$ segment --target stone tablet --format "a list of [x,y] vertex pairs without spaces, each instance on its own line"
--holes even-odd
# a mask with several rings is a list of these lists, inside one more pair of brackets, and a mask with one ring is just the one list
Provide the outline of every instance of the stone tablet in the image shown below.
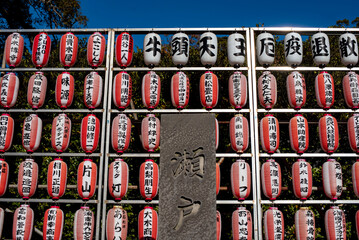
[[159,235],[159,239],[164,240],[170,239],[172,240],[197,239],[216,240],[216,190],[215,125],[215,119],[214,114],[163,114],[161,117],[161,145],[159,195],[159,222],[158,227]]

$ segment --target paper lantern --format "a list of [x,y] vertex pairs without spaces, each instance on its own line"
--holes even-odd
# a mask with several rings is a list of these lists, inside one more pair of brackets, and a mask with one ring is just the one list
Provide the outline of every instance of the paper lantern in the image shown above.
[[88,63],[92,68],[96,68],[100,66],[103,62],[105,53],[106,41],[105,37],[100,33],[96,32],[90,36],[87,43],[87,59]]
[[281,193],[282,187],[281,168],[279,164],[273,159],[269,159],[262,165],[261,170],[261,179],[262,189],[265,196],[271,200],[276,200],[276,199]]
[[324,109],[328,109],[333,106],[335,98],[334,81],[333,77],[328,73],[323,71],[315,78],[315,89],[317,102],[320,107]]
[[5,51],[4,49],[6,63],[11,68],[17,67],[21,62],[23,54],[24,44],[24,40],[22,36],[18,33],[11,33],[7,38],[5,44]]
[[146,159],[146,161],[142,163],[140,167],[139,182],[139,187],[141,196],[147,201],[152,201],[152,199],[156,197],[158,192],[159,176],[159,170],[158,166],[154,161],[150,159]]
[[[26,204],[23,204],[15,210],[13,220],[12,235],[13,239],[16,239],[29,240],[32,238],[32,234],[34,225],[34,212],[30,207],[30,206]],[[4,219],[4,213],[2,213],[2,219]],[[1,231],[0,234],[1,236]]]
[[111,136],[111,141],[113,149],[118,153],[121,154],[128,149],[131,139],[131,128],[132,126],[130,118],[129,118],[124,114],[118,114],[114,119],[112,123]]
[[122,71],[115,76],[113,84],[113,101],[116,107],[117,107],[121,110],[123,110],[128,107],[131,101],[132,95],[132,80],[130,75],[126,72]]
[[266,115],[265,117],[261,119],[260,124],[260,137],[262,149],[270,154],[272,154],[278,149],[280,136],[279,124],[278,119],[271,115]]
[[305,152],[308,148],[309,144],[309,129],[307,119],[300,114],[296,114],[293,118],[290,119],[289,125],[289,129],[290,141],[292,149],[299,154],[301,154]]
[[244,161],[245,160],[239,159],[231,165],[231,186],[233,195],[240,201],[242,201],[246,199],[250,195],[251,189],[251,172],[249,164]]
[[285,35],[284,44],[285,57],[286,61],[289,66],[296,67],[301,64],[303,55],[303,46],[302,39],[299,33],[291,32]]
[[47,85],[47,79],[43,74],[42,72],[36,72],[35,74],[30,77],[28,85],[27,98],[27,100],[30,106],[34,109],[36,109],[42,107],[45,101]]
[[141,210],[138,216],[138,236],[139,240],[144,240],[148,239],[155,240],[157,239],[158,231],[158,216],[157,212],[151,207],[147,206],[142,210]]
[[215,117],[215,147],[216,151],[218,149],[219,141],[219,126],[218,121]]
[[221,174],[220,173],[220,166],[217,162],[216,165],[216,195],[220,194],[219,193],[220,187]]
[[55,117],[52,124],[51,137],[51,143],[54,150],[59,153],[66,151],[69,145],[71,136],[71,120],[64,112],[56,117]]
[[233,240],[252,240],[252,217],[250,211],[246,210],[246,208],[244,207],[238,207],[232,214],[232,226]]
[[315,220],[314,213],[307,207],[301,207],[295,214],[295,223],[296,235],[296,239],[300,240],[315,239]]
[[248,148],[249,144],[249,129],[248,120],[242,115],[238,114],[230,120],[229,126],[230,136],[231,145],[232,149],[238,153],[243,153]]
[[358,44],[357,39],[355,35],[351,33],[343,33],[339,38],[339,50],[342,64],[348,67],[349,68],[351,68],[358,63]]
[[352,180],[354,192],[357,197],[359,197],[359,158],[352,166],[351,170],[352,176]]
[[199,45],[200,57],[202,65],[203,65],[208,68],[209,67],[213,66],[216,62],[217,58],[218,46],[217,38],[215,34],[210,32],[205,32],[200,36]]
[[337,240],[339,239],[346,240],[346,224],[345,215],[343,211],[337,206],[331,206],[325,213],[325,221],[326,239],[329,240]]
[[93,239],[93,235],[95,227],[95,219],[94,214],[90,209],[88,206],[81,206],[81,208],[80,209],[76,211],[74,218],[74,231],[73,229],[74,236],[74,240],[80,240]]
[[93,114],[88,114],[87,116],[82,119],[81,126],[81,136],[80,140],[82,149],[87,153],[90,154],[96,150],[98,146],[100,131],[100,120]]
[[141,127],[142,143],[143,148],[149,152],[153,152],[159,147],[160,139],[160,120],[153,114],[147,114],[147,115],[142,121]]
[[216,230],[217,240],[220,240],[221,238],[222,225],[221,216],[220,212],[217,209],[216,214]]
[[144,60],[145,64],[151,68],[158,65],[160,61],[161,57],[161,38],[158,34],[154,33],[149,33],[145,36],[144,40],[143,47]]
[[125,162],[121,159],[116,159],[111,163],[109,167],[108,185],[110,194],[116,201],[120,200],[126,195],[128,187],[128,182],[129,176],[127,163]]
[[285,231],[284,226],[284,220],[282,212],[276,207],[270,207],[264,214],[264,227],[265,239],[268,240],[284,240]]
[[0,115],[0,153],[2,153],[10,149],[12,143],[14,131],[14,120],[10,115],[5,113]]
[[345,100],[347,106],[353,109],[355,109],[359,108],[359,76],[354,72],[348,72],[343,78],[342,85],[343,83],[343,92]]
[[84,102],[86,106],[90,109],[94,109],[100,105],[102,98],[102,94],[103,84],[102,77],[96,72],[91,72],[86,76],[84,86]]
[[247,79],[245,75],[238,71],[236,71],[230,76],[228,84],[229,94],[229,100],[231,105],[237,110],[241,109],[242,108],[246,105],[247,101]]
[[258,91],[259,101],[262,107],[263,106],[266,110],[270,109],[276,104],[277,100],[277,84],[276,79],[273,74],[272,74],[268,71],[266,71],[259,77],[258,82]]
[[51,206],[51,208],[47,209],[44,216],[43,231],[43,239],[46,240],[51,239],[56,240],[60,240],[62,239],[62,235],[64,224],[64,215],[63,211],[58,207],[60,206]]
[[359,238],[359,209],[356,213],[355,218],[356,230],[358,238]]
[[60,62],[63,66],[68,68],[73,66],[76,63],[78,50],[78,39],[73,33],[69,32],[68,32],[61,37],[60,44],[60,49],[59,58]]
[[328,36],[325,33],[319,32],[315,34],[314,34],[311,39],[311,47],[313,60],[316,65],[322,68],[323,68],[329,63],[330,59],[330,44]]
[[120,67],[124,68],[130,66],[132,61],[133,55],[133,40],[132,36],[128,33],[127,32],[123,32],[117,37],[116,42],[116,52],[115,50],[116,56],[116,62]]
[[213,73],[209,71],[208,71],[202,75],[200,79],[200,97],[202,106],[209,110],[213,108],[217,105],[218,101],[219,89],[218,79],[216,75]]
[[322,149],[326,152],[330,154],[337,150],[339,142],[339,133],[337,120],[332,116],[329,114],[325,114],[319,121],[319,134],[320,142]]
[[32,49],[32,61],[36,68],[41,68],[46,66],[48,62],[51,50],[51,39],[46,33],[42,32],[35,36]]
[[24,161],[20,163],[18,175],[18,182],[17,187],[19,195],[25,200],[28,199],[33,196],[36,191],[37,187],[38,177],[38,164],[32,159],[29,158],[24,160]]
[[340,163],[339,163],[333,159],[328,159],[328,161],[323,164],[322,171],[322,179],[324,191],[326,196],[332,200],[336,200],[341,196],[343,188],[342,179],[342,169]]
[[5,213],[3,209],[1,207],[0,210],[0,238],[2,235],[2,233],[4,221],[4,217]]
[[189,39],[187,34],[180,32],[175,34],[174,34],[171,39],[171,50],[172,60],[175,65],[180,68],[181,67],[187,64],[189,57],[189,52],[190,44]]
[[177,72],[176,74],[172,76],[171,81],[171,97],[172,105],[175,107],[179,110],[183,109],[184,108],[188,105],[189,100],[190,88],[189,78],[187,77],[185,73],[181,72]]
[[256,41],[256,54],[259,64],[265,66],[263,67],[267,67],[270,65],[274,62],[275,52],[275,41],[273,35],[269,33],[265,32],[258,35]]
[[77,189],[78,193],[83,200],[88,200],[93,197],[94,194],[96,189],[97,179],[97,165],[90,159],[83,159],[85,160],[81,162],[78,167],[77,176]]
[[37,150],[40,144],[42,131],[42,121],[38,116],[34,114],[30,114],[29,116],[25,118],[23,125],[22,134],[22,144],[28,153],[31,153]]
[[142,80],[142,87],[141,91],[142,95],[142,99],[143,105],[149,109],[150,110],[156,108],[159,103],[161,90],[161,82],[160,78],[154,71],[150,71],[145,75],[144,76]]
[[15,104],[17,99],[19,87],[19,80],[15,73],[6,73],[0,80],[0,102],[1,106],[7,109],[13,107]]
[[298,72],[295,71],[293,72],[287,76],[287,80],[286,83],[288,100],[291,107],[297,110],[302,108],[305,103],[306,103],[306,84],[303,75]]
[[239,33],[234,33],[228,36],[227,44],[227,48],[228,60],[231,66],[238,68],[239,66],[244,64],[246,52],[246,44],[245,39],[243,35]]
[[4,159],[0,158],[0,197],[4,195],[7,189],[9,173],[9,166],[7,162]]
[[358,154],[359,152],[359,114],[354,114],[353,116],[348,119],[347,128],[349,142],[352,150]]
[[311,196],[312,192],[312,169],[310,164],[303,159],[298,159],[292,166],[292,173],[293,191],[296,197],[301,199],[299,200],[305,200],[309,198]]
[[110,240],[115,239],[127,239],[128,223],[128,218],[126,210],[125,210],[120,206],[114,206],[113,208],[109,210],[107,214],[106,225],[106,239]]
[[65,109],[69,107],[72,104],[74,95],[74,88],[75,88],[74,84],[74,80],[73,76],[69,73],[67,72],[63,72],[57,77],[55,91],[55,97],[56,103],[61,109]]
[[48,193],[53,200],[57,200],[64,195],[66,189],[67,179],[67,165],[63,160],[59,158],[55,158],[55,160],[51,161],[48,167],[47,182],[47,189]]

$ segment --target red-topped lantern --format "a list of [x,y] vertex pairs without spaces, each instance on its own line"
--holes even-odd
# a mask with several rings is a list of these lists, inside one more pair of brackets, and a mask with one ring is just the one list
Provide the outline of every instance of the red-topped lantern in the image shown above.
[[23,54],[24,44],[24,40],[22,36],[18,33],[13,33],[7,37],[5,45],[5,49],[4,54],[5,52],[5,58],[6,62],[9,66],[11,68],[17,67],[21,62]]
[[276,104],[277,100],[277,83],[276,79],[273,74],[272,74],[268,71],[266,71],[259,77],[258,82],[258,91],[259,101],[261,105],[262,106],[266,109],[270,109]]
[[106,41],[105,37],[100,33],[96,32],[90,36],[87,43],[87,59],[88,63],[92,68],[96,68],[100,66],[103,62],[105,53]]
[[262,149],[270,154],[272,154],[278,149],[279,145],[280,133],[278,120],[272,115],[266,115],[265,117],[261,119],[260,124],[260,137]]
[[6,151],[11,147],[13,138],[14,130],[14,120],[10,115],[5,113],[5,114],[0,115],[0,129],[1,127],[0,134],[0,153],[2,153]]
[[176,74],[172,76],[171,81],[171,97],[172,105],[175,107],[179,110],[183,109],[187,106],[189,101],[190,87],[189,79],[185,73],[181,72],[177,72]]
[[324,191],[326,196],[330,198],[332,200],[336,200],[341,196],[343,188],[342,183],[342,169],[340,163],[339,163],[333,159],[328,159],[328,161],[323,164],[322,171],[322,179]]
[[33,114],[32,114],[25,118],[23,126],[22,135],[22,144],[28,153],[31,153],[37,150],[40,144],[42,131],[42,121],[37,115]]
[[276,207],[270,207],[264,214],[264,227],[265,239],[268,240],[284,240],[285,231],[284,226],[284,220],[282,212]]
[[281,168],[279,164],[273,159],[270,159],[262,165],[261,170],[261,177],[262,189],[265,196],[271,200],[276,200],[276,199],[281,193],[282,187]]
[[48,193],[53,200],[57,200],[58,199],[64,195],[66,189],[67,179],[67,165],[62,159],[58,158],[57,158],[51,162],[50,163],[48,167],[47,182],[47,189]]
[[21,163],[19,167],[18,178],[18,182],[17,187],[19,195],[24,199],[28,199],[33,196],[37,188],[38,176],[38,164],[32,159],[27,159]]
[[359,114],[354,114],[353,116],[349,118],[347,125],[348,136],[350,145],[352,150],[357,153],[359,153]]
[[83,118],[83,119],[81,123],[81,146],[84,151],[89,154],[95,151],[97,148],[99,140],[100,130],[100,121],[94,114],[90,114]]
[[138,236],[139,240],[143,240],[148,239],[155,240],[157,239],[158,231],[158,216],[157,212],[151,207],[147,206],[142,210],[141,210],[138,216]]
[[294,71],[289,76],[288,74],[286,83],[288,100],[291,107],[297,110],[301,108],[306,102],[306,83],[304,78],[302,74],[296,71]]
[[129,178],[128,167],[127,163],[122,160],[124,159],[116,159],[111,163],[109,167],[109,174],[108,185],[110,194],[116,201],[120,200],[126,195],[128,187],[128,180]]
[[307,207],[302,207],[296,212],[295,216],[295,220],[296,238],[297,239],[301,240],[302,239],[315,239],[315,220],[314,213]]
[[200,79],[200,97],[202,106],[209,110],[215,107],[218,104],[219,87],[218,79],[216,75],[210,71],[208,71],[202,75]]
[[7,109],[13,107],[15,104],[17,99],[19,87],[19,80],[15,73],[7,73],[1,78],[0,83],[0,94],[1,92],[0,99],[0,105]]
[[95,219],[94,214],[90,209],[88,206],[81,206],[81,208],[80,209],[76,211],[74,218],[74,232],[73,230],[74,236],[74,240],[78,240],[93,239],[93,235],[95,227]]
[[106,239],[110,240],[111,239],[127,239],[128,223],[128,218],[126,210],[125,210],[120,206],[114,206],[113,208],[109,210],[107,214],[106,225]]
[[250,211],[249,211],[244,207],[238,207],[232,214],[232,224],[233,240],[252,240],[252,217]]
[[130,118],[129,118],[124,114],[118,114],[114,119],[112,123],[111,136],[111,141],[113,149],[118,153],[121,154],[128,149],[130,143],[131,137],[131,127],[132,127]]
[[346,224],[345,215],[343,211],[337,206],[333,206],[325,212],[325,221],[326,239],[329,240],[337,240],[339,239],[346,240]]
[[354,72],[348,72],[343,78],[342,85],[343,83],[343,92],[345,100],[347,106],[353,109],[355,109],[359,108],[359,76]]
[[116,42],[116,52],[115,50],[116,56],[116,61],[119,66],[123,68],[127,67],[131,64],[133,56],[133,40],[132,36],[128,33],[127,32],[123,32],[117,37]]
[[220,173],[220,166],[217,162],[216,165],[216,195],[220,194],[219,193],[220,187],[221,174]]
[[160,120],[153,114],[148,114],[142,121],[141,127],[142,143],[143,148],[149,152],[153,152],[159,147],[160,137]]
[[86,106],[90,109],[94,109],[100,105],[102,99],[102,95],[103,81],[101,76],[96,72],[91,72],[86,76],[84,84],[84,102]]
[[292,173],[293,191],[296,197],[302,199],[300,200],[305,200],[311,196],[312,192],[312,169],[310,164],[303,159],[298,159],[298,161],[293,164],[292,167]]
[[7,162],[4,159],[0,158],[0,197],[4,195],[7,189],[9,173],[9,166]]
[[47,209],[44,216],[43,231],[43,239],[46,240],[51,239],[56,240],[60,240],[62,239],[62,235],[64,223],[64,216],[65,218],[63,211],[58,207],[60,206],[51,206],[51,208]]
[[322,149],[326,152],[330,154],[337,150],[339,142],[339,133],[337,120],[332,116],[329,114],[325,114],[319,121],[319,134],[320,142]]
[[96,189],[97,177],[97,165],[90,159],[84,159],[84,161],[80,163],[78,168],[77,175],[77,189],[78,193],[83,200],[89,200],[94,194]]
[[32,51],[32,61],[36,68],[41,68],[47,65],[49,58],[51,50],[51,40],[49,36],[45,33],[41,31],[34,39]]
[[290,119],[289,125],[289,129],[290,141],[292,149],[299,154],[303,154],[308,148],[309,144],[309,130],[307,119],[301,115],[300,114],[296,114],[293,118]]
[[249,195],[251,191],[251,172],[249,164],[244,161],[245,160],[239,159],[231,165],[231,186],[233,195],[240,201],[245,200]]
[[160,78],[154,71],[150,71],[145,75],[144,76],[142,80],[142,87],[141,91],[142,95],[142,101],[144,106],[151,110],[152,109],[156,108],[159,103],[160,99],[161,87],[161,82]]
[[155,198],[158,192],[159,176],[159,169],[157,164],[151,159],[147,159],[144,163],[142,163],[140,167],[139,182],[140,193],[143,198],[147,201],[152,201],[153,198]]
[[28,84],[27,99],[28,102],[30,106],[34,109],[36,109],[42,107],[45,101],[47,85],[47,79],[43,74],[42,72],[36,72],[35,74],[31,76]]
[[359,197],[359,158],[352,166],[351,170],[352,176],[352,180],[354,192],[357,197]]
[[246,105],[247,99],[247,79],[245,75],[238,71],[236,71],[230,76],[228,84],[229,94],[229,98],[230,104],[238,110],[242,108]]
[[324,71],[322,71],[315,79],[315,89],[317,102],[320,107],[324,109],[328,109],[333,106],[335,98],[334,81],[333,77],[328,73]]
[[116,106],[117,107],[121,110],[123,110],[129,106],[131,100],[132,94],[132,80],[130,75],[126,72],[122,71],[116,75],[114,79],[113,90],[113,101]]
[[60,44],[60,48],[59,59],[61,64],[65,67],[71,67],[75,64],[77,59],[78,45],[78,39],[73,33],[69,32],[68,32],[61,37]]
[[221,238],[222,225],[221,216],[220,212],[217,209],[216,214],[216,228],[217,240],[220,240]]
[[71,120],[64,112],[56,117],[55,117],[52,124],[51,137],[51,143],[54,150],[59,153],[65,152],[69,145],[71,136]]
[[74,84],[74,80],[73,76],[69,73],[67,72],[63,72],[57,77],[55,91],[55,97],[56,103],[61,109],[65,109],[69,107],[72,104],[74,95],[74,88],[75,88]]
[[[16,239],[29,240],[32,238],[32,234],[34,225],[34,212],[30,207],[30,206],[26,204],[22,204],[21,206],[16,209],[14,215],[13,220],[12,235],[13,239]],[[1,231],[0,234],[1,236]]]

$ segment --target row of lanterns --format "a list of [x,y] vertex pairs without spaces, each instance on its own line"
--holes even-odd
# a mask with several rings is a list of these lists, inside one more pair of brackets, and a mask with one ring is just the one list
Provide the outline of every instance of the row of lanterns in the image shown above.
[[[119,206],[115,206],[107,212],[106,227],[106,239],[126,239],[128,230],[128,216],[126,210]],[[325,212],[325,219],[324,217],[326,236],[328,240],[346,239],[346,222],[344,213],[338,206],[333,206]],[[31,239],[34,222],[34,213],[29,205],[23,204],[14,212],[13,229],[13,238]],[[278,239],[284,240],[285,234],[283,213],[276,207],[270,207],[264,214],[263,220],[265,240]],[[64,212],[57,206],[53,206],[45,211],[43,227],[44,239],[61,239],[64,220]],[[243,207],[239,207],[232,213],[232,231],[234,240],[248,239],[252,239],[252,217],[250,212]],[[74,223],[74,239],[92,239],[94,231],[94,214],[88,207],[84,206],[75,212]],[[157,239],[158,233],[158,213],[151,207],[146,207],[138,214],[138,234],[139,239],[143,239],[148,238],[153,239]],[[315,219],[314,214],[308,207],[301,207],[295,214],[296,239],[315,239]],[[221,215],[217,210],[217,240],[221,239]],[[2,224],[4,221],[4,210],[0,208],[0,218]],[[356,226],[358,230],[359,210],[356,214]]]
[[[294,32],[290,32],[285,36],[284,43],[284,48],[285,58],[288,65],[295,67],[301,64],[303,56],[303,43],[300,34]],[[342,64],[350,68],[357,64],[358,60],[358,44],[355,35],[351,33],[344,33],[339,38],[339,48]],[[313,35],[311,41],[311,48],[314,63],[323,68],[330,62],[330,45],[328,36],[324,33],[320,32]],[[200,36],[199,47],[201,62],[204,66],[209,67],[214,65],[217,59],[218,43],[216,35],[210,32],[205,32]],[[272,34],[266,32],[258,35],[256,41],[256,52],[259,63],[267,67],[274,62],[275,52],[275,40]],[[46,33],[42,32],[34,38],[32,53],[32,62],[37,68],[41,68],[47,65],[51,49],[51,39]],[[171,53],[173,62],[176,66],[181,67],[188,63],[190,43],[187,34],[180,32],[172,36],[171,43]],[[69,32],[63,35],[60,42],[60,54],[59,58],[61,63],[64,67],[72,67],[75,63],[77,58],[78,44],[78,39],[74,34]],[[106,40],[99,32],[96,32],[89,37],[87,47],[87,59],[90,66],[95,68],[101,65],[104,59]],[[237,67],[244,63],[245,59],[246,49],[245,40],[242,34],[238,33],[233,33],[228,37],[227,48],[229,62],[232,66]],[[7,64],[11,67],[15,67],[20,64],[24,47],[24,41],[22,36],[18,33],[13,33],[7,37],[5,48],[5,57]],[[127,67],[132,63],[133,49],[133,40],[131,35],[126,32],[122,32],[116,39],[116,62],[121,67]],[[145,36],[143,51],[145,64],[150,67],[158,65],[161,57],[161,37],[155,33],[149,33]]]

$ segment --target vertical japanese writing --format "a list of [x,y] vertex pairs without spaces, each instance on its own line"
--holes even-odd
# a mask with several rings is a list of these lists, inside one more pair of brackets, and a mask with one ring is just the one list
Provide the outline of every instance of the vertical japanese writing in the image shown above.
[[240,177],[239,178],[239,192],[241,196],[244,195],[244,197],[247,193],[248,188],[247,186],[248,180],[248,176],[247,171],[248,171],[246,163],[244,161],[239,163],[238,169],[239,173],[238,171]]
[[145,174],[144,178],[145,194],[151,196],[153,192],[153,163],[149,161],[145,163]]
[[32,179],[33,163],[32,161],[24,161],[23,164],[22,181],[22,191],[24,196],[29,196],[31,188],[32,183]]
[[60,161],[55,161],[53,165],[52,178],[52,187],[51,192],[54,197],[58,197],[60,194],[61,174],[62,168],[62,162]]
[[303,92],[305,85],[304,87],[304,82],[300,73],[298,72],[293,72],[293,76],[295,89],[295,101],[298,105],[302,104],[304,100],[303,96]]
[[263,102],[265,105],[269,104],[269,105],[273,103],[272,97],[271,81],[272,81],[271,75],[267,74],[264,74],[262,80],[262,90]]
[[238,210],[238,232],[239,234],[238,239],[244,239],[242,240],[248,239],[248,220],[247,218],[249,217],[246,210]]
[[36,64],[42,64],[44,60],[46,51],[46,48],[48,37],[45,33],[41,33],[39,36],[38,41],[38,43],[36,47],[37,48],[36,51],[35,55],[36,57]]
[[301,197],[307,197],[308,195],[309,187],[308,176],[309,178],[308,171],[308,163],[303,161],[302,160],[299,164],[299,169],[300,185],[300,189]]
[[126,65],[129,57],[129,49],[132,48],[132,41],[130,41],[130,37],[129,34],[125,33],[123,33],[121,39],[121,63]]
[[278,166],[276,162],[270,162],[270,176],[271,182],[272,198],[276,198],[276,196],[278,196],[280,190],[279,187],[279,181],[280,183],[279,175],[279,171]]
[[83,228],[83,239],[86,240],[91,240],[92,227],[92,223],[93,219],[92,212],[88,209],[84,209],[83,213],[84,217]]
[[121,76],[121,105],[125,105],[124,106],[127,104],[129,96],[129,83],[130,76],[126,73],[122,73]]
[[343,230],[345,229],[345,222],[343,214],[341,210],[339,209],[333,209],[334,222],[335,234],[335,239],[342,240],[344,239],[344,234]]
[[122,177],[122,171],[121,162],[119,161],[115,161],[113,166],[113,182],[112,189],[114,193],[116,195],[115,193],[121,193]]
[[65,126],[65,117],[63,115],[59,115],[56,122],[56,126],[55,141],[55,145],[57,149],[61,149],[63,145],[64,134]]
[[87,123],[86,140],[86,147],[90,149],[94,146],[95,140],[96,122],[96,120],[95,116],[88,116]]
[[333,98],[333,83],[331,75],[327,73],[323,73],[324,82],[325,88],[325,103],[328,107],[329,106],[332,104]]
[[30,148],[30,141],[31,137],[30,137],[32,126],[32,117],[31,115],[27,117],[26,117],[24,122],[23,131],[23,144],[25,148]]
[[159,78],[157,74],[154,73],[156,72],[150,72],[150,104],[151,106],[155,106],[158,100],[158,86]]
[[211,105],[213,100],[213,77],[212,73],[205,73],[205,80],[204,84],[205,98],[206,104]]
[[93,97],[94,87],[95,83],[94,82],[95,74],[96,73],[92,72],[88,74],[85,80],[86,84],[85,89],[85,98],[87,105],[91,106],[93,102]]
[[153,238],[152,237],[152,210],[150,209],[146,209],[144,210],[143,223],[143,235],[146,240],[148,236],[149,239]]
[[299,151],[304,151],[306,147],[306,130],[305,121],[304,117],[300,116],[297,116],[296,121],[297,119],[297,127],[298,143],[298,147]]
[[64,59],[66,63],[66,64],[70,64],[72,60],[73,56],[74,39],[74,35],[72,34],[68,34],[66,35],[65,50],[65,55]]
[[16,226],[16,240],[22,240],[26,238],[24,238],[25,232],[25,226],[26,228],[25,222],[26,224],[27,207],[21,206],[19,209],[17,217]]
[[336,162],[335,163],[335,170],[336,186],[336,190],[337,194],[341,195],[342,191],[342,171],[340,163]]
[[90,161],[85,161],[83,165],[82,183],[82,190],[84,197],[88,197],[91,190],[91,180],[93,176],[92,175],[92,165]]
[[100,33],[96,33],[92,35],[92,42],[93,46],[92,47],[92,63],[95,64],[99,64],[101,56],[100,57],[101,52],[102,40],[102,35]]
[[274,235],[274,239],[282,239],[283,230],[282,227],[282,220],[280,211],[276,210],[273,210],[273,215]]
[[113,240],[123,240],[122,235],[122,231],[125,230],[126,226],[125,222],[126,220],[126,213],[125,215],[122,209],[115,209],[114,214],[114,236]]
[[233,92],[234,102],[236,105],[240,105],[241,103],[241,85],[241,74],[240,72],[236,72],[232,75],[233,83]]
[[179,101],[179,105],[182,106],[184,105],[186,100],[188,97],[186,92],[187,88],[187,79],[186,75],[182,72],[179,72],[179,80],[178,87]]
[[315,224],[314,215],[312,211],[308,210],[307,210],[305,215],[307,220],[306,219],[307,229],[307,240],[314,240],[315,238]]
[[235,120],[235,137],[236,145],[238,149],[243,149],[244,145],[243,139],[244,141],[243,130],[243,121],[242,117],[236,117]]
[[67,73],[63,73],[61,79],[61,89],[60,98],[61,104],[66,105],[67,101],[69,100],[70,90],[70,74]]
[[157,133],[157,125],[156,118],[154,116],[150,116],[148,119],[148,141],[149,149],[154,149],[156,147]]
[[326,119],[326,126],[327,144],[328,150],[334,150],[335,144],[335,132],[334,121],[333,117],[329,116],[328,116],[324,119]]
[[359,115],[355,115],[353,116],[354,120],[354,130],[355,138],[356,146],[359,147]]
[[46,240],[54,240],[55,234],[56,221],[57,213],[56,209],[54,209],[50,208],[48,211],[47,221],[46,230]]
[[41,97],[42,86],[43,82],[43,75],[39,74],[36,74],[34,78],[32,89],[32,105],[38,105]]
[[9,120],[8,116],[6,116],[2,115],[1,117],[0,115],[0,150],[3,149],[5,149],[6,142],[6,138],[8,127],[8,120]]
[[5,74],[2,78],[1,85],[1,101],[4,105],[8,105],[6,104],[7,102],[8,94],[8,90],[10,82],[10,76],[9,74]]
[[17,33],[13,33],[12,36],[11,40],[10,49],[9,58],[11,63],[13,64],[17,61],[19,49],[20,39],[20,35]]
[[119,114],[118,131],[118,147],[119,149],[123,149],[125,148],[127,132],[127,128],[130,126],[127,126],[127,119],[126,115],[122,114],[120,116]]
[[350,72],[348,73],[349,77],[349,81],[350,91],[352,99],[352,102],[354,106],[358,105],[359,103],[359,88],[358,81],[356,73],[352,72]]
[[275,149],[277,146],[277,126],[276,119],[273,117],[268,117],[268,121],[269,137],[269,141],[270,147],[271,149]]

